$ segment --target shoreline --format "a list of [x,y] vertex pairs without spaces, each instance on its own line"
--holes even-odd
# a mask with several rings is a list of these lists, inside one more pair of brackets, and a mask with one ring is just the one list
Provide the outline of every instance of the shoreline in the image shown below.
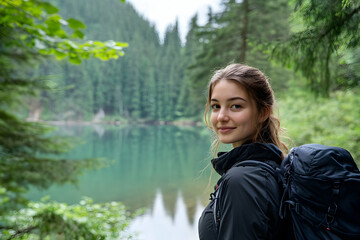
[[188,120],[166,121],[141,121],[137,120],[130,123],[129,122],[131,121],[76,121],[72,120],[62,121],[52,121],[36,120],[38,121],[31,120],[27,120],[28,122],[32,122],[43,123],[58,126],[81,126],[102,125],[124,126],[131,125],[163,125],[184,126],[199,126],[203,125],[201,121]]

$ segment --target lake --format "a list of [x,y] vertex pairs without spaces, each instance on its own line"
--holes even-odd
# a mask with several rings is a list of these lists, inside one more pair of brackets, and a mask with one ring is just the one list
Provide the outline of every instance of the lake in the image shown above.
[[83,196],[90,197],[96,202],[122,201],[131,212],[141,208],[146,209],[144,214],[136,217],[130,225],[129,230],[137,233],[137,239],[154,240],[198,239],[197,232],[197,222],[203,209],[207,203],[213,184],[218,177],[214,172],[210,186],[209,183],[211,169],[209,165],[211,157],[209,151],[210,143],[210,135],[206,127],[165,126],[112,126],[95,125],[91,126],[60,126],[56,134],[80,139],[83,143],[62,156],[73,159],[92,158],[107,158],[110,163],[108,167],[88,171],[79,177],[77,185],[55,185],[46,190],[32,189],[28,196],[33,200],[39,200],[44,196],[49,195],[54,200],[71,204],[79,202]]

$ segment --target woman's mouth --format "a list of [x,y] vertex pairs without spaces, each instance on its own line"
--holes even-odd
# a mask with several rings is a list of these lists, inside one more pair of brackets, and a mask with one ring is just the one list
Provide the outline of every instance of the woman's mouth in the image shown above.
[[218,130],[219,132],[225,134],[223,133],[228,133],[232,131],[232,130],[236,128],[234,127],[219,127]]

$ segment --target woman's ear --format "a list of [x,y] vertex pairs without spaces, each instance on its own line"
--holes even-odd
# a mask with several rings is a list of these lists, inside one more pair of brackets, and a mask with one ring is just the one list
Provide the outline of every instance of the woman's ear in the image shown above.
[[264,122],[270,117],[271,111],[271,107],[266,107],[260,112],[259,121],[259,122],[263,123]]

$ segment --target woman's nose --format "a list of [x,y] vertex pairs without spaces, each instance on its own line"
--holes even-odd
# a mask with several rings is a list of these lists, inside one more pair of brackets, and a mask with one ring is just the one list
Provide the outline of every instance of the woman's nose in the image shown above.
[[228,113],[226,109],[222,108],[223,109],[220,109],[218,116],[218,121],[228,121],[229,119]]

